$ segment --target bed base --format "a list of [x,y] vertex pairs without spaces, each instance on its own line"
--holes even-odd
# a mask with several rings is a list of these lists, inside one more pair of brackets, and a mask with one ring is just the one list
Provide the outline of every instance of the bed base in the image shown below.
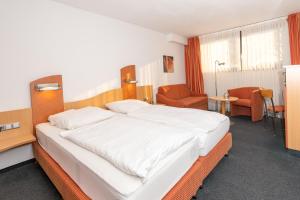
[[[168,193],[164,196],[163,200],[189,200],[197,194],[198,188],[202,186],[204,180],[208,175],[216,166],[223,157],[227,155],[232,146],[232,137],[231,133],[227,133],[224,137],[213,149],[207,156],[200,157],[187,172]],[[71,178],[41,146],[36,142],[33,145],[35,158],[60,193],[64,200],[88,200],[90,199],[79,187]]]

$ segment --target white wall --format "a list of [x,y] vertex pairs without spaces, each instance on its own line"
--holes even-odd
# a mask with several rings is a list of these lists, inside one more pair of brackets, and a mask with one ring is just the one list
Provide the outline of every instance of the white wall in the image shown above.
[[5,168],[25,161],[34,158],[33,153],[32,146],[31,144],[27,144],[17,148],[11,149],[7,151],[3,152],[0,153],[0,170]]
[[[165,84],[185,83],[184,62],[184,47],[178,44],[168,43],[165,35],[148,29],[91,13],[48,0],[0,0],[0,71],[1,75],[0,82],[0,111],[30,107],[29,85],[30,81],[47,75],[62,74],[64,83],[64,95],[65,101],[77,100],[89,97],[106,90],[120,87],[119,76],[119,68],[129,64],[136,64],[138,71],[138,78],[140,83],[151,83],[157,86]],[[175,74],[163,74],[162,59],[163,54],[174,56]]]

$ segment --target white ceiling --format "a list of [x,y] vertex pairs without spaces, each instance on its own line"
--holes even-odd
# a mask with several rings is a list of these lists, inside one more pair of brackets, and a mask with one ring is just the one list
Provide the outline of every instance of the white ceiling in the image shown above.
[[55,0],[55,1],[103,15],[107,16],[165,33],[174,33],[186,36],[191,36],[214,32],[243,25],[259,22],[287,15],[295,12],[300,11],[300,0]]

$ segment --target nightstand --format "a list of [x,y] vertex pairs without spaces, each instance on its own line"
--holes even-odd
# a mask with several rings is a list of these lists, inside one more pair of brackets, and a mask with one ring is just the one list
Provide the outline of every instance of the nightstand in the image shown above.
[[27,144],[31,143],[36,141],[35,135],[34,137],[33,134],[29,134],[11,133],[1,133],[0,138],[0,152],[3,152],[7,150],[21,146]]

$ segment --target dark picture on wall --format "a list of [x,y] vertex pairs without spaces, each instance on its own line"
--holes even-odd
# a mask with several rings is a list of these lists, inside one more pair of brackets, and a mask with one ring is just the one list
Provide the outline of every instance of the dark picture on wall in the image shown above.
[[174,69],[173,56],[168,56],[164,55],[163,58],[163,64],[164,72],[167,73],[173,73],[174,71]]

